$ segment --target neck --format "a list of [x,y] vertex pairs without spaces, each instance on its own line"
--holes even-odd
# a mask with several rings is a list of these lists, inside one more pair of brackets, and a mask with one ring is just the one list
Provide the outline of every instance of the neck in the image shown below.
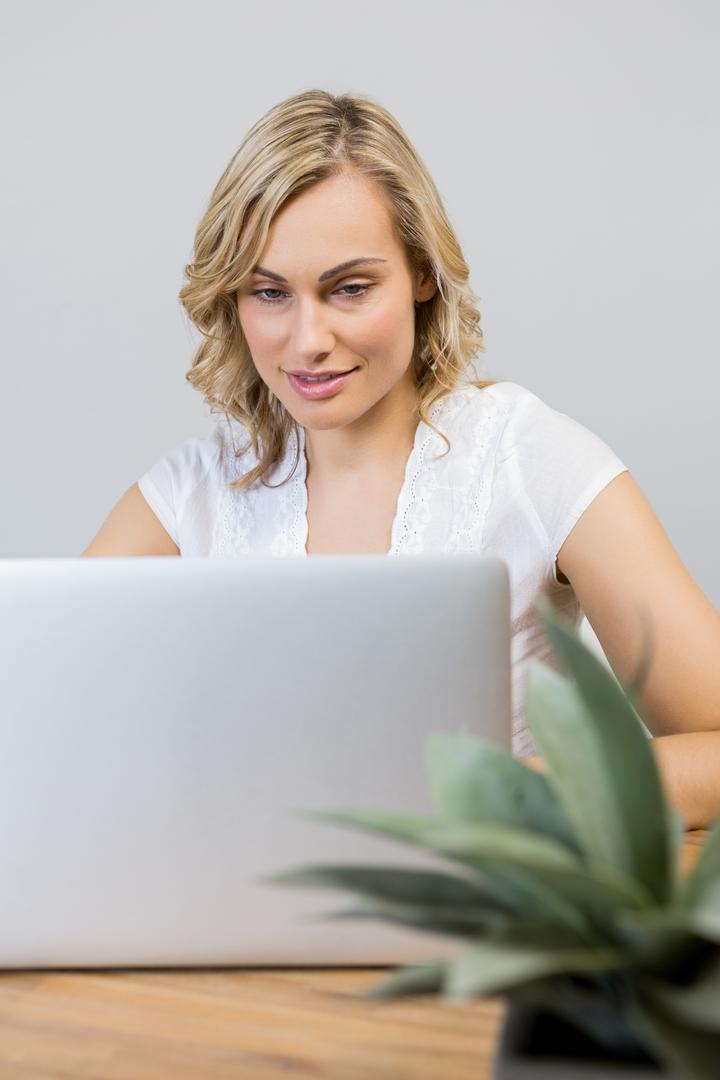
[[419,420],[416,387],[398,383],[393,390],[355,421],[342,427],[325,430],[305,429],[305,453],[307,461],[307,480],[312,475],[315,482],[339,483],[358,482],[386,476],[392,472],[398,462],[405,463],[412,449]]

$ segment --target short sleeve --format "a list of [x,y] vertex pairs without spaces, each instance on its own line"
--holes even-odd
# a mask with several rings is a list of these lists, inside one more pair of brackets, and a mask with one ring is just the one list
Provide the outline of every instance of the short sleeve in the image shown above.
[[145,499],[175,544],[180,548],[180,528],[184,509],[190,496],[207,474],[213,462],[217,457],[217,440],[213,436],[189,438],[161,457],[137,480],[138,486]]
[[554,409],[529,390],[523,388],[523,392],[508,417],[501,442],[500,453],[504,458],[513,458],[529,502],[533,507],[545,538],[552,581],[562,585],[557,576],[556,563],[558,552],[577,521],[594,499],[612,479],[628,468],[600,436],[568,415]]

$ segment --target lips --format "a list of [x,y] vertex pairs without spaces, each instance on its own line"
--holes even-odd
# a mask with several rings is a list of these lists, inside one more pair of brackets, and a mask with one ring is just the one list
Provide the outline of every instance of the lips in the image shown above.
[[316,400],[331,396],[341,391],[343,387],[349,380],[349,376],[357,370],[357,367],[341,374],[325,379],[308,381],[298,376],[288,372],[288,379],[293,389],[302,397],[309,400]]
[[335,377],[346,374],[355,369],[356,368],[339,371],[309,371],[297,370],[286,372],[290,375],[298,377],[303,377],[318,378],[326,376],[333,376]]

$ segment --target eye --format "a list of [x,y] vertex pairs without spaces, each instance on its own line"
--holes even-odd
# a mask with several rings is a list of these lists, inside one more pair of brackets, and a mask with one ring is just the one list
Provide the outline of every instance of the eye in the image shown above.
[[[372,288],[372,284],[349,283],[335,291],[351,300],[364,296],[367,291]],[[254,291],[250,295],[256,296],[262,303],[275,304],[280,303],[283,294],[281,290],[269,287],[263,289]],[[267,293],[281,293],[281,297],[269,297],[265,295]],[[344,289],[360,289],[360,292],[350,293],[345,293]]]

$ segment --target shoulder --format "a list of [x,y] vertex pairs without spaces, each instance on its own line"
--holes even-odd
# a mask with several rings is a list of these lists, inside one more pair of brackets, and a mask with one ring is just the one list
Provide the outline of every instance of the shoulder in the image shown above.
[[176,485],[185,489],[190,489],[199,483],[219,466],[224,450],[224,438],[221,427],[217,422],[208,434],[188,437],[160,456],[154,467],[165,471],[172,477]]
[[472,383],[465,387],[466,399],[471,411],[480,412],[491,410],[499,419],[504,427],[508,421],[512,424],[522,420],[527,415],[548,408],[541,399],[528,388],[516,382],[502,380],[480,388]]
[[501,405],[503,413],[495,456],[494,489],[501,501],[522,507],[546,549],[553,579],[558,583],[556,560],[558,552],[576,522],[599,493],[627,467],[612,447],[591,428],[551,405],[529,389],[517,383],[502,382],[482,390]]
[[202,474],[210,470],[212,466],[217,465],[222,456],[226,441],[221,422],[216,420],[210,432],[204,435],[191,436],[180,442],[168,456],[175,459],[192,474]]
[[481,389],[481,393],[488,396],[500,408],[507,419],[514,422],[522,422],[527,419],[548,418],[553,413],[561,415],[539,396],[526,386],[515,382],[503,380]]
[[167,506],[173,508],[173,512],[178,518],[187,499],[206,479],[215,477],[219,472],[224,451],[225,441],[221,424],[216,422],[209,434],[190,436],[161,453],[138,480],[138,485],[142,493],[154,505],[161,501]]
[[528,388],[515,382],[503,381],[486,388],[482,391],[498,404],[502,413],[501,456],[513,456],[526,461],[529,468],[533,463],[541,467],[549,462],[569,462],[573,457],[586,458],[604,457],[608,448],[596,432],[568,414],[555,407]]
[[497,466],[514,455],[516,446],[528,447],[542,430],[552,426],[550,415],[553,411],[533,392],[519,383],[503,380],[482,387],[469,382],[458,389],[452,399],[457,404],[448,406],[448,413],[455,428],[469,433],[472,439],[479,438],[485,445],[486,451],[491,454]]

